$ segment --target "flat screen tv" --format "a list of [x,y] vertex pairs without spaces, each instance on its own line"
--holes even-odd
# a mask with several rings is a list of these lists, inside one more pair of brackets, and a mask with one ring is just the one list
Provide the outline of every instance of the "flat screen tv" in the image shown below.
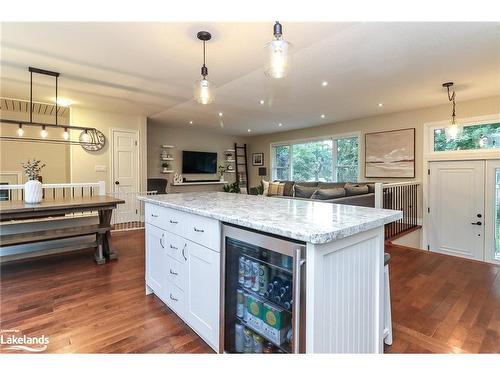
[[211,152],[185,151],[183,151],[182,164],[182,174],[213,174],[217,173],[217,153]]

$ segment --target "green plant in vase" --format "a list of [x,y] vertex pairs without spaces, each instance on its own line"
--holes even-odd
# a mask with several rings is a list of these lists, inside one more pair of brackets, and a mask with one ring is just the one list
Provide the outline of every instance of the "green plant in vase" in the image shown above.
[[41,160],[32,159],[27,161],[26,163],[21,163],[28,180],[24,185],[24,201],[29,204],[34,204],[42,202],[43,194],[42,184],[40,181],[41,177],[40,172],[46,165],[42,164]]

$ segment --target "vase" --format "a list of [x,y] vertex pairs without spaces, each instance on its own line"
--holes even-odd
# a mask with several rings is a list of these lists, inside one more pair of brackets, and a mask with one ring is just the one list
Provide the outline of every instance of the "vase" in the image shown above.
[[25,203],[32,204],[39,203],[42,201],[43,193],[42,188],[42,184],[40,181],[36,180],[28,180],[24,185],[24,199]]

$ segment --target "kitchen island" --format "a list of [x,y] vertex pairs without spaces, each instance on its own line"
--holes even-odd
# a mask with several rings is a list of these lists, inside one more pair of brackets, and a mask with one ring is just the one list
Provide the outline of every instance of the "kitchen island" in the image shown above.
[[[237,301],[230,300],[233,283],[239,294],[238,272],[243,273],[241,266],[238,271],[238,261],[253,259],[256,267],[268,265],[290,275],[290,281],[277,279],[283,292],[279,298],[289,301],[289,317],[286,308],[275,302],[266,303],[265,288],[259,291],[258,286],[241,284],[241,289],[253,304],[249,315],[237,320],[236,327],[240,324],[260,334],[260,328],[265,327],[263,335],[281,351],[316,353],[383,353],[383,294],[384,224],[401,219],[402,213],[398,211],[308,201],[216,192],[200,192],[139,197],[145,204],[146,238],[146,294],[154,293],[218,352],[241,351],[229,349],[240,345],[233,323],[227,326]],[[290,333],[283,328],[265,321],[270,310],[285,321],[290,320]],[[283,254],[284,265],[279,264],[265,257],[276,252]],[[235,247],[240,246],[243,252],[234,258]]]

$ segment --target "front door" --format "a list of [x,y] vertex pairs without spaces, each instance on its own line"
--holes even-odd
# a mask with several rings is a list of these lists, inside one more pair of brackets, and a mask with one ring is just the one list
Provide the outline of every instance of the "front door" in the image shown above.
[[113,130],[113,135],[112,139],[113,145],[113,160],[112,181],[114,189],[115,197],[125,200],[125,204],[118,205],[115,214],[115,223],[127,223],[139,220],[139,215],[136,197],[138,186],[138,136],[136,131],[125,131]]
[[454,161],[430,162],[429,189],[429,247],[431,251],[478,260],[484,260],[484,177],[485,161]]

